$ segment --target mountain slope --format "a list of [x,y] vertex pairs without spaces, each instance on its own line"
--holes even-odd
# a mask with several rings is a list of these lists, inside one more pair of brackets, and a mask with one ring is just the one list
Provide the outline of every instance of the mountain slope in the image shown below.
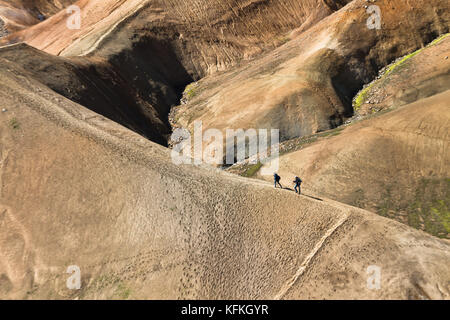
[[303,178],[306,191],[326,196],[342,202],[361,207],[400,221],[440,237],[450,237],[450,218],[448,211],[450,204],[449,184],[450,180],[450,136],[450,115],[449,111],[450,91],[447,91],[399,108],[375,118],[362,121],[346,128],[336,135],[332,134],[327,138],[318,141],[297,151],[280,156],[280,174],[284,179],[282,183],[290,184],[290,180],[297,175]]
[[[135,86],[142,87],[140,98],[160,111],[159,119],[163,124],[164,135],[169,129],[167,122],[168,110],[179,102],[184,88],[191,82],[202,79],[191,92],[187,105],[177,108],[173,115],[172,126],[192,129],[194,120],[202,120],[204,129],[245,128],[279,128],[283,140],[311,134],[338,126],[353,114],[352,99],[359,89],[374,78],[379,70],[398,57],[424,46],[438,36],[449,31],[450,18],[448,1],[434,0],[423,6],[418,2],[381,0],[376,2],[382,13],[381,29],[368,29],[367,1],[259,1],[237,2],[233,0],[223,0],[205,3],[201,1],[127,1],[109,0],[100,2],[84,0],[76,3],[81,7],[82,26],[81,30],[69,30],[66,25],[68,15],[61,12],[42,23],[4,38],[0,43],[6,44],[23,41],[44,51],[66,57],[79,56],[94,58],[112,65],[114,73],[119,73]],[[154,88],[145,85],[148,81],[157,83]],[[150,90],[151,100],[144,97]]]
[[5,34],[0,34],[0,38],[10,33],[13,33],[36,24],[40,22],[39,18],[46,18],[56,13],[66,7],[75,2],[77,0],[36,0],[9,0],[7,1],[0,1],[0,25],[3,21],[5,29]]
[[[168,150],[64,98],[32,78],[21,68],[7,60],[1,58],[0,108],[7,108],[0,115],[1,162],[0,217],[0,298],[143,298],[147,299],[188,298],[212,299],[221,298],[257,299],[328,298],[385,298],[412,299],[429,298],[448,299],[450,295],[449,281],[450,243],[365,211],[325,199],[319,201],[284,190],[274,190],[271,184],[239,177],[208,168],[172,165]],[[82,288],[79,292],[66,289],[67,268],[72,264],[81,268]],[[367,268],[372,264],[382,269],[381,290],[367,289]]]
[[[37,25],[0,40],[0,44],[12,44],[23,41],[48,53],[61,55],[65,58],[58,59],[20,46],[4,49],[2,55],[8,59],[31,67],[34,74],[39,73],[38,78],[60,94],[128,127],[154,141],[166,146],[171,128],[168,121],[168,115],[171,108],[179,103],[183,89],[194,80],[221,69],[226,69],[244,57],[254,56],[262,51],[279,45],[280,37],[300,24],[304,31],[325,16],[342,7],[347,1],[328,1],[310,0],[302,2],[289,2],[288,8],[284,2],[251,1],[244,3],[229,0],[213,3],[174,1],[119,1],[115,0],[101,1],[85,1],[75,3],[81,8],[82,29],[78,30],[67,29],[68,13],[62,11]],[[234,26],[229,31],[226,26]]]
[[354,107],[358,115],[365,115],[389,108],[394,106],[398,107],[433,95],[444,91],[450,88],[450,34],[445,34],[435,40],[429,45],[405,56],[400,58],[382,71],[380,76],[357,94],[354,100]]
[[[170,85],[177,81],[190,78],[177,65],[166,52],[161,52],[160,56],[155,55],[153,61],[142,61],[141,67],[131,70],[119,68],[116,64],[97,58],[80,57],[72,58],[57,57],[43,52],[24,44],[18,44],[0,48],[0,57],[16,64],[27,71],[29,77],[36,79],[67,98],[78,103],[127,127],[147,138],[162,145],[167,143],[168,136],[171,132],[167,118],[170,108],[179,98]],[[165,57],[167,63],[163,64],[158,57]],[[148,73],[156,73],[149,80]]]
[[381,29],[369,29],[366,22],[370,16],[367,12],[368,3],[364,1],[353,1],[338,11],[328,16],[304,32],[291,32],[292,40],[280,47],[234,69],[227,72],[203,79],[196,84],[194,93],[186,104],[177,108],[173,117],[175,126],[192,129],[194,120],[202,121],[204,129],[213,128],[221,130],[228,128],[279,128],[282,141],[334,128],[353,115],[352,98],[363,85],[376,77],[378,71],[394,60],[424,46],[440,35],[448,32],[450,24],[449,5],[447,1],[429,1],[425,7],[420,1],[375,1],[382,14]]

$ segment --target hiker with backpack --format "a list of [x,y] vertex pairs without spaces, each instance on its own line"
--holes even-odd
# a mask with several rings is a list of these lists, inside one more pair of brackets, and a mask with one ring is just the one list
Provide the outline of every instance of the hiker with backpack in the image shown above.
[[279,185],[281,189],[283,189],[282,185],[280,183],[281,177],[276,173],[274,173],[274,184],[275,188],[277,188],[277,184]]
[[301,186],[302,180],[298,177],[296,176],[294,181],[293,181],[295,185],[295,187],[294,188],[296,193],[301,194]]

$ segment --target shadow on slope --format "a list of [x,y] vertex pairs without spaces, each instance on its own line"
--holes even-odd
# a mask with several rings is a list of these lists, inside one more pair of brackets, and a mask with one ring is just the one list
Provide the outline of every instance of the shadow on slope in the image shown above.
[[[448,285],[450,253],[449,243],[403,225],[361,210],[328,200],[321,202],[287,192],[275,190],[267,183],[238,177],[211,169],[173,165],[168,150],[66,99],[59,101],[60,96],[29,76],[28,72],[4,59],[0,65],[0,108],[7,107],[8,111],[0,113],[0,284],[0,298],[119,299],[364,299],[414,299],[427,298],[448,299],[450,294]],[[370,290],[366,287],[368,266],[375,264],[382,269],[382,290]],[[70,265],[80,266],[82,281],[81,291],[66,289],[67,269]]]
[[180,87],[192,80],[172,52],[169,44],[155,40],[145,46],[146,50],[141,51],[137,48],[134,52],[123,52],[110,61],[106,61],[100,58],[88,57],[63,58],[53,56],[23,44],[16,45],[0,48],[0,58],[6,59],[20,66],[33,77],[65,97],[79,103],[96,112],[131,129],[149,139],[163,145],[167,145],[167,138],[171,131],[168,122],[168,113],[172,105],[176,104],[180,98],[175,88]]

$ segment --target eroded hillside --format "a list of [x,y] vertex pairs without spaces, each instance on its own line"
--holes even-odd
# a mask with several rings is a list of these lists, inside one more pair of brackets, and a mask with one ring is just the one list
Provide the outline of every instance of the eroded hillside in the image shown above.
[[436,39],[427,46],[418,50],[401,57],[394,62],[383,69],[377,79],[369,84],[355,96],[353,105],[357,115],[363,116],[393,107],[401,106],[436,94],[444,91],[450,88],[450,62],[449,58],[450,52],[450,34],[444,34]]
[[[130,128],[155,142],[166,145],[171,129],[168,119],[169,110],[180,102],[182,90],[191,82],[219,70],[225,70],[238,62],[280,45],[288,39],[286,33],[295,28],[300,32],[309,28],[315,23],[344,5],[346,1],[327,1],[312,0],[301,2],[271,2],[251,1],[247,3],[227,1],[217,3],[173,1],[145,1],[141,0],[125,1],[110,0],[106,1],[77,1],[81,11],[82,26],[79,30],[67,28],[68,13],[62,11],[39,24],[4,38],[0,43],[11,44],[23,41],[48,53],[60,55],[70,60],[71,71],[67,72],[58,67],[65,60],[54,58],[55,67],[44,67],[48,64],[39,60],[50,61],[50,57],[38,53],[24,54],[15,48],[8,50],[8,60],[19,61],[23,65],[33,65],[32,71],[40,70],[40,80],[65,96]],[[100,84],[86,92],[86,81],[98,84],[97,78],[103,79]],[[115,79],[109,84],[108,78]],[[82,71],[73,73],[73,69]]]
[[72,30],[67,28],[67,12],[61,12],[42,23],[4,38],[2,44],[23,41],[46,52],[67,57],[78,56],[91,57],[89,64],[108,64],[112,69],[110,73],[119,74],[138,89],[141,108],[149,108],[149,113],[157,116],[164,137],[170,129],[167,117],[171,107],[178,104],[182,91],[190,82],[204,78],[193,90],[187,105],[176,109],[171,125],[192,128],[193,121],[202,120],[204,130],[211,128],[280,128],[282,140],[306,135],[336,127],[353,114],[352,98],[364,83],[371,81],[380,69],[395,59],[428,43],[439,35],[449,31],[450,12],[447,1],[434,0],[423,6],[418,2],[380,0],[376,2],[382,13],[382,21],[380,30],[367,28],[367,1],[326,1],[312,0],[299,2],[269,1],[220,1],[216,3],[197,1],[126,1],[110,0],[101,2],[84,0],[77,3],[81,9],[82,29]]
[[[174,165],[167,150],[55,93],[30,77],[26,71],[3,59],[0,65],[0,101],[9,108],[0,114],[1,159],[0,264],[0,297],[5,298],[112,298],[176,299],[180,298],[221,299],[376,298],[417,299],[422,298],[449,298],[449,281],[450,243],[371,213],[325,199],[316,200],[284,190],[276,190],[268,183],[243,178],[208,168]],[[371,265],[379,266],[383,273],[382,290],[370,290],[367,286],[367,268]],[[82,289],[74,292],[66,288],[67,268],[74,265],[81,269]]]
[[[390,75],[391,85],[383,108],[387,110],[399,101],[402,107],[385,114],[347,126],[305,148],[282,155],[280,174],[288,186],[295,174],[303,177],[305,195],[299,196],[288,190],[276,190],[266,181],[244,178],[204,165],[175,165],[166,146],[173,126],[191,129],[195,119],[203,121],[203,129],[250,128],[278,128],[286,142],[337,127],[353,116],[352,98],[363,86],[376,78],[380,69],[449,32],[450,10],[448,1],[360,0],[259,1],[217,0],[80,0],[81,29],[67,28],[68,14],[37,1],[35,8],[57,13],[40,22],[0,39],[0,133],[0,298],[133,299],[450,299],[450,242],[409,227],[405,223],[443,238],[448,237],[448,209],[449,117],[446,63],[447,38],[410,59],[411,65]],[[367,6],[376,3],[382,11],[381,29],[367,28]],[[68,266],[79,266],[82,277],[81,291],[67,290]],[[367,267],[381,267],[382,277],[381,290],[367,288]],[[384,217],[348,204],[376,211]],[[408,85],[418,89],[415,96]]]
[[[67,7],[77,0],[57,0],[53,1],[43,0],[2,0],[0,3],[0,38],[7,35],[29,27],[38,23],[48,17]],[[2,30],[2,25],[3,27],[3,33]]]
[[450,202],[450,147],[450,116],[449,112],[450,90],[445,92],[400,108],[374,119],[363,121],[327,138],[294,152],[280,156],[280,175],[285,178],[282,183],[291,184],[289,180],[294,176],[301,176],[305,183],[306,190],[332,198],[339,201],[370,210],[441,237],[449,237],[450,229],[450,218],[448,213]]
[[426,9],[420,2],[398,1],[375,1],[382,13],[381,30],[369,29],[366,24],[368,18],[366,1],[353,1],[344,8],[322,20],[306,31],[299,34],[292,33],[292,40],[277,49],[227,72],[203,79],[191,91],[187,104],[179,107],[174,115],[174,125],[192,129],[194,121],[201,120],[204,128],[216,128],[222,130],[226,128],[279,128],[282,141],[308,135],[338,126],[353,114],[352,99],[361,87],[376,77],[378,71],[397,58],[409,53],[429,43],[441,34],[448,32],[450,23],[449,6],[447,1],[429,1]]
[[449,131],[450,133],[449,92],[450,74],[448,70],[450,63],[448,59],[450,38],[446,36],[408,58],[402,58],[391,66],[382,76],[359,94],[365,96],[365,102],[357,109],[358,117],[369,114],[369,119],[305,139],[286,142],[285,154],[280,157],[281,172],[288,179],[298,174],[304,178],[306,188],[316,193],[325,195],[339,201],[370,210],[441,237],[449,237],[450,229],[450,217],[448,213],[450,202],[449,186],[450,170]]
[[[69,58],[57,57],[38,50],[23,43],[0,48],[0,57],[26,70],[28,77],[36,79],[65,97],[83,105],[91,110],[127,127],[147,138],[164,146],[171,131],[167,118],[170,108],[179,98],[177,94],[168,83],[190,78],[178,68],[178,65],[157,63],[142,62],[142,68],[132,70],[132,72],[122,71],[104,59],[91,57],[79,57]],[[164,71],[169,77],[155,76],[149,78],[148,73]]]

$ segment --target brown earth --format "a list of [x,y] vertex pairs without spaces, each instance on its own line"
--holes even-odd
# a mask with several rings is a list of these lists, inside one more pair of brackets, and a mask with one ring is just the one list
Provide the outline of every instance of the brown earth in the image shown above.
[[[281,161],[282,172],[290,179],[296,175],[304,176],[306,187],[319,194],[323,194],[338,201],[363,208],[397,220],[440,237],[450,237],[450,218],[449,214],[450,200],[450,175],[448,143],[449,121],[449,109],[447,96],[440,96],[434,100],[420,100],[447,90],[450,86],[449,60],[445,58],[449,55],[450,38],[445,36],[419,52],[409,54],[410,58],[395,62],[382,76],[370,85],[365,96],[365,101],[357,112],[358,116],[373,115],[377,119],[369,119],[342,131],[343,128],[303,139],[289,141],[282,145],[281,151],[288,154],[282,156]],[[381,110],[388,111],[416,101],[415,108],[409,106],[400,113],[386,113],[379,118],[372,112]],[[232,170],[245,173],[246,166]],[[403,117],[402,123],[397,123]]]
[[[178,101],[179,97],[170,85],[190,78],[174,63],[169,63],[170,57],[162,52],[160,56],[154,54],[154,61],[141,61],[140,68],[131,70],[118,68],[116,63],[93,57],[79,57],[69,58],[57,57],[38,50],[25,44],[18,44],[0,48],[0,57],[18,65],[26,71],[30,77],[39,81],[65,97],[83,105],[96,112],[129,128],[147,138],[155,142],[165,145],[171,131],[167,118],[171,106]],[[152,73],[156,73],[150,79],[147,75]],[[162,59],[166,59],[168,63],[161,63]],[[168,74],[165,77],[159,74]]]
[[[419,2],[380,0],[376,2],[382,13],[382,28],[378,30],[367,29],[367,1],[288,1],[250,1],[244,4],[233,0],[223,0],[208,4],[198,1],[121,1],[117,0],[97,1],[82,0],[76,3],[82,10],[82,29],[70,30],[66,25],[68,15],[63,11],[44,22],[3,39],[2,44],[23,41],[49,53],[65,56],[85,56],[97,58],[112,65],[112,72],[123,75],[135,85],[143,88],[140,98],[144,104],[152,104],[150,113],[158,115],[158,119],[150,119],[164,124],[164,133],[170,130],[167,121],[168,109],[177,103],[185,86],[190,82],[205,77],[191,93],[188,104],[174,110],[172,126],[192,128],[193,121],[202,120],[204,129],[245,128],[279,128],[282,140],[306,135],[336,127],[353,114],[351,100],[364,83],[371,81],[380,69],[393,60],[426,44],[439,35],[449,31],[450,9],[447,1],[439,0],[429,1],[425,7]],[[147,80],[157,83],[155,88],[148,90]],[[146,91],[151,91],[153,96],[150,100],[145,97]],[[157,68],[161,65],[169,65],[173,68]],[[174,78],[174,68],[179,70]]]
[[447,1],[429,1],[425,7],[420,2],[400,1],[375,1],[382,11],[382,26],[380,30],[370,30],[365,26],[368,16],[366,12],[367,1],[352,1],[350,4],[322,20],[307,30],[298,34],[291,32],[292,40],[280,47],[249,62],[243,62],[241,66],[227,72],[202,79],[190,92],[187,104],[179,107],[173,116],[175,126],[186,127],[191,130],[194,120],[201,120],[204,129],[215,128],[222,130],[226,128],[276,128],[280,130],[282,140],[308,135],[335,127],[343,123],[354,112],[350,101],[364,83],[370,82],[377,74],[379,70],[397,58],[420,48],[441,34],[448,32],[450,23],[449,5]]
[[48,17],[56,13],[66,7],[75,2],[77,0],[6,0],[8,1],[0,0],[0,19],[5,25],[5,34],[0,34],[0,38],[8,33],[13,33],[31,26],[40,22],[39,19],[39,15],[43,15],[44,17]]
[[444,91],[450,88],[450,33],[437,39],[435,43],[411,54],[388,66],[386,71],[377,79],[372,83],[365,94],[362,102],[357,108],[357,114],[362,116],[392,107],[398,107],[436,94]]
[[[449,279],[450,243],[368,212],[325,199],[319,201],[284,190],[274,190],[271,184],[232,175],[209,168],[173,165],[167,150],[59,95],[31,77],[28,72],[1,57],[0,108],[7,108],[0,116],[1,160],[0,209],[0,298],[120,298],[171,299],[182,298],[296,299],[300,298],[393,299],[450,299]],[[81,268],[82,288],[79,292],[66,290],[67,268],[71,264]],[[381,290],[368,290],[366,268],[371,265],[382,267]]]
[[305,192],[322,195],[336,200],[373,211],[441,237],[450,237],[450,217],[448,212],[450,205],[450,135],[450,114],[449,110],[450,90],[402,107],[381,116],[359,122],[346,128],[338,134],[316,142],[298,151],[280,156],[280,174],[283,178],[281,184],[291,185],[294,176],[300,176],[304,181]]
[[[155,142],[166,145],[171,128],[168,121],[170,107],[179,104],[181,93],[187,84],[214,71],[227,68],[241,59],[279,45],[281,36],[299,25],[305,30],[325,16],[342,7],[347,1],[327,1],[311,0],[300,3],[254,1],[244,4],[231,1],[218,2],[214,7],[199,2],[187,3],[183,1],[85,1],[75,3],[82,9],[82,28],[78,30],[69,30],[66,25],[68,14],[63,10],[42,23],[4,38],[0,43],[10,44],[22,41],[52,54],[58,54],[70,60],[59,59],[34,52],[20,53],[23,47],[8,50],[8,59],[30,67],[34,74],[39,73],[39,80],[66,97],[132,129]],[[95,89],[89,83],[98,83],[98,76],[103,80]],[[70,63],[69,70],[62,70]],[[108,78],[115,79],[109,84]]]
[[40,21],[27,10],[20,7],[16,7],[8,2],[0,1],[0,38],[4,37],[11,33],[18,31],[35,24]]
[[277,39],[293,29],[300,27],[305,30],[316,22],[343,6],[349,0],[310,0],[299,2],[290,0],[286,1],[268,1],[252,0],[244,2],[233,0],[218,0],[209,3],[197,0],[187,1],[109,0],[104,1],[82,0],[76,3],[82,10],[82,27],[79,31],[66,28],[67,13],[61,12],[44,23],[16,34],[5,40],[7,42],[25,41],[29,44],[52,54],[73,55],[92,53],[104,54],[130,49],[130,41],[147,41],[158,36],[171,41],[180,54],[191,73],[202,74],[226,67],[240,59],[258,53],[264,48],[276,45],[285,39]]
[[77,1],[75,0],[1,0],[0,3],[1,6],[8,6],[16,8],[25,10],[31,13],[38,13],[42,14],[46,16],[50,16],[55,14],[65,8]]
[[[366,29],[368,1],[321,1],[153,0],[81,0],[76,3],[82,10],[82,29],[67,29],[67,12],[61,11],[43,22],[0,39],[0,72],[0,298],[29,298],[246,299],[450,299],[450,243],[400,223],[326,198],[331,198],[376,211],[441,237],[448,237],[446,220],[448,191],[449,91],[422,100],[445,89],[431,90],[429,84],[438,84],[437,51],[428,58],[430,68],[420,67],[419,72],[433,70],[426,92],[404,102],[423,99],[378,117],[349,126],[337,136],[321,140],[305,149],[282,156],[281,175],[287,179],[299,174],[304,179],[306,196],[298,196],[287,190],[276,190],[267,182],[239,177],[205,166],[174,165],[165,146],[170,130],[168,111],[178,102],[187,83],[201,80],[184,91],[187,102],[172,113],[174,124],[190,128],[194,120],[203,120],[203,128],[280,128],[284,139],[307,135],[341,125],[353,112],[351,102],[358,89],[375,78],[379,70],[397,58],[421,48],[440,35],[449,32],[450,11],[448,1],[376,1],[383,14],[381,30]],[[66,290],[67,266],[79,265],[83,279],[82,291]],[[366,269],[373,264],[382,268],[382,290],[368,290]],[[426,84],[428,78],[420,76],[416,85]]]

